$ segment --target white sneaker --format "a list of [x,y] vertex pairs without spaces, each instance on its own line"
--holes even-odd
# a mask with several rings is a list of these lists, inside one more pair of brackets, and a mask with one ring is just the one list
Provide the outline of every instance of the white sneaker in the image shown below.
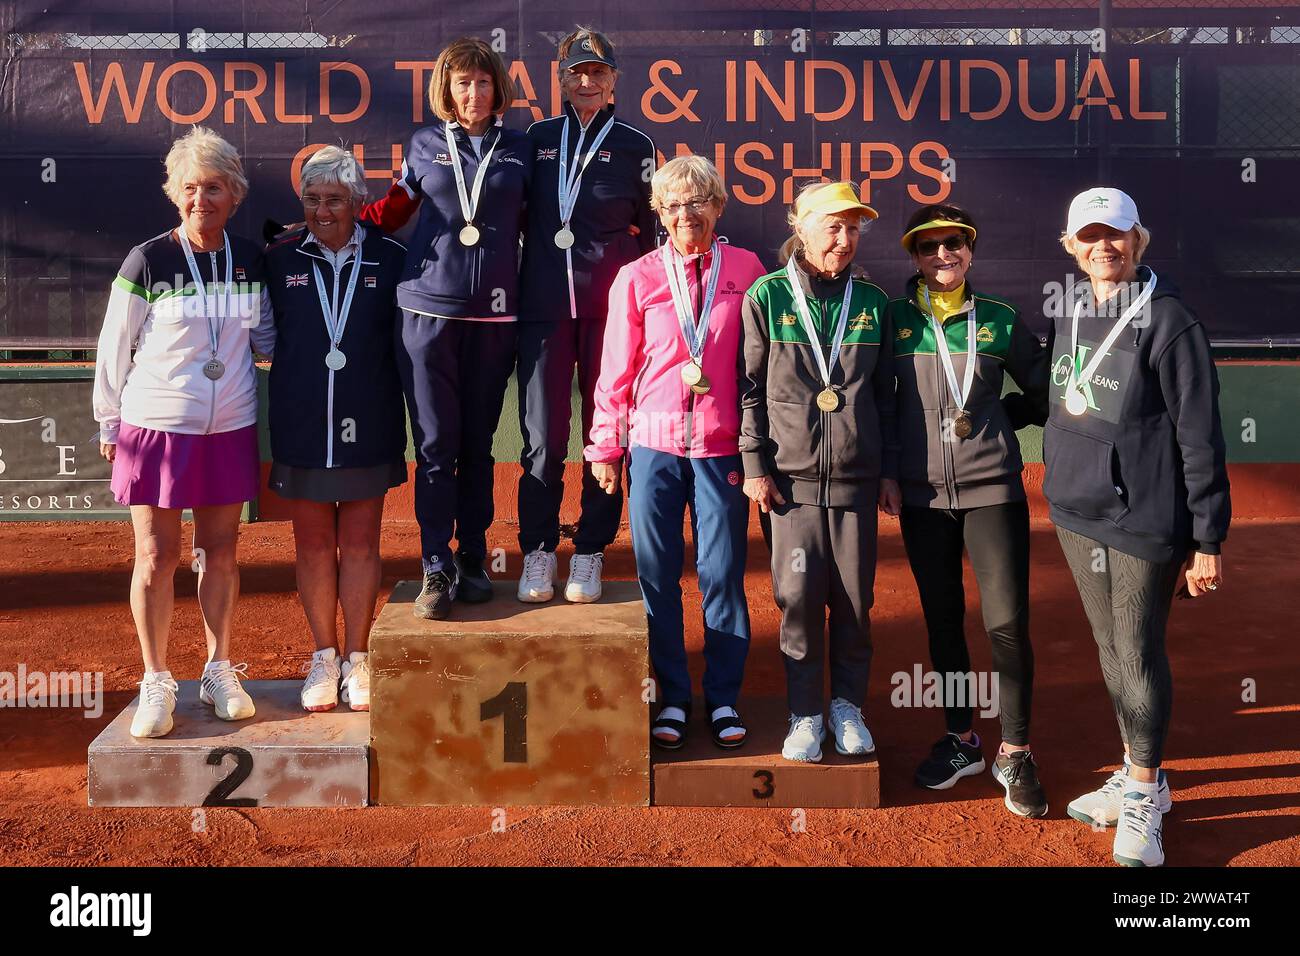
[[145,675],[140,684],[139,704],[133,718],[130,730],[131,736],[144,738],[163,737],[173,729],[173,715],[178,685],[168,671]]
[[201,680],[199,697],[202,703],[212,705],[218,718],[231,721],[246,719],[255,715],[255,708],[252,700],[240,683],[240,678],[246,675],[247,663],[232,666],[229,660],[210,663],[205,666]]
[[601,573],[603,565],[603,552],[589,555],[575,554],[571,559],[569,577],[564,594],[568,601],[575,603],[592,603],[600,599],[602,592]]
[[523,573],[519,582],[517,596],[520,601],[528,603],[543,603],[551,600],[554,595],[554,584],[556,577],[556,556],[553,550],[549,552],[539,548],[525,555]]
[[370,707],[370,666],[367,652],[353,652],[342,665],[342,701],[348,704],[353,711],[368,711]]
[[782,749],[782,757],[790,761],[818,763],[822,758],[821,742],[826,738],[822,715],[799,717],[792,714],[790,718],[790,727]]
[[1118,864],[1137,867],[1156,867],[1164,864],[1164,854],[1162,840],[1162,825],[1163,815],[1150,795],[1136,791],[1131,791],[1123,795],[1123,803],[1113,847],[1113,858]]
[[[1069,816],[1090,826],[1115,826],[1121,815],[1125,789],[1130,780],[1128,773],[1128,761],[1126,756],[1124,765],[1107,779],[1100,788],[1077,798],[1068,805],[1067,812]],[[1164,770],[1158,772],[1158,789],[1155,803],[1161,814],[1169,812],[1172,806],[1171,792]]]
[[844,698],[834,698],[831,703],[830,716],[831,729],[835,739],[836,753],[847,756],[857,756],[873,754],[875,750],[873,738],[863,720],[860,708]]
[[340,674],[340,667],[337,651],[333,648],[326,648],[315,651],[309,663],[304,666],[309,669],[300,694],[301,706],[307,711],[320,712],[334,709],[338,703]]

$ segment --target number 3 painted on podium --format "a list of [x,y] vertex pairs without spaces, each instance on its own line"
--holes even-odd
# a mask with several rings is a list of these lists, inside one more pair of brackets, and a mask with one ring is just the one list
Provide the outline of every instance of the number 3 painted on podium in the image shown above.
[[509,682],[499,694],[480,703],[480,722],[503,716],[503,760],[508,763],[527,763],[527,738],[526,734],[527,712],[527,685],[523,682]]

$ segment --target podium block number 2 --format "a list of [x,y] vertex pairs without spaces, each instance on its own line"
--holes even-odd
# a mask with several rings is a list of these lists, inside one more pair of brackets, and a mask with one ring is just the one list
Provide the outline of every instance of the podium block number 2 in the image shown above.
[[527,684],[523,682],[511,682],[506,684],[501,692],[480,704],[480,722],[503,716],[503,758],[505,763],[527,763]]

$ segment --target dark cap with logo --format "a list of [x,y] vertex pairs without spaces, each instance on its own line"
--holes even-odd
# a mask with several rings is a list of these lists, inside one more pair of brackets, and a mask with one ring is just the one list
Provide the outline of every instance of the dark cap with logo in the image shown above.
[[603,56],[597,52],[590,36],[584,35],[575,41],[570,48],[568,55],[559,65],[560,70],[567,70],[586,63],[602,63],[613,69],[617,69],[617,64],[612,56]]

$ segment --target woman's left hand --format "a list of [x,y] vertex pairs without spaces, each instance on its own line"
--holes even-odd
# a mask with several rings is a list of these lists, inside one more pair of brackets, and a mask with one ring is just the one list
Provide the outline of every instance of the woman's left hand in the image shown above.
[[893,479],[881,478],[878,499],[879,509],[889,516],[896,517],[901,513],[901,490],[898,481]]
[[618,493],[619,487],[619,476],[620,468],[618,463],[606,463],[596,462],[591,465],[592,473],[598,484],[607,494],[613,495]]
[[1188,595],[1194,598],[1205,592],[1217,590],[1222,581],[1222,555],[1212,555],[1199,552],[1195,552],[1189,559],[1185,575]]

